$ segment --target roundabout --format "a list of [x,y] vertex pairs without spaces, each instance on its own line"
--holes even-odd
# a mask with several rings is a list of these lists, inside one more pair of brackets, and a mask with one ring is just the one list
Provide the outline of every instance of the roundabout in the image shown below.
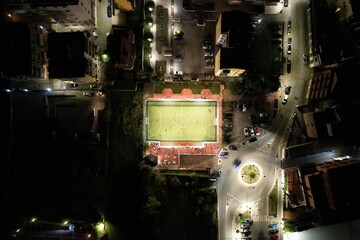
[[242,167],[240,171],[241,176],[241,180],[244,184],[251,185],[258,183],[260,179],[261,173],[260,168],[254,164],[247,164]]

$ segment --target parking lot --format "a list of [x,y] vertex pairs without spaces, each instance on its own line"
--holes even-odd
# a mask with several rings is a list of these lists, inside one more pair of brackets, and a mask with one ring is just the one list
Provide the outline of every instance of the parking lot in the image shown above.
[[[160,66],[164,72],[165,76],[175,81],[190,80],[194,81],[205,80],[213,80],[216,63],[214,58],[216,49],[215,46],[215,34],[216,20],[219,17],[214,13],[194,11],[185,11],[182,6],[182,1],[174,2],[173,8],[169,2],[163,1],[156,1],[156,10],[154,16],[156,25],[156,31],[154,31],[156,41],[153,46],[152,53],[152,63],[153,67]],[[205,52],[209,52],[213,56],[205,57]]]

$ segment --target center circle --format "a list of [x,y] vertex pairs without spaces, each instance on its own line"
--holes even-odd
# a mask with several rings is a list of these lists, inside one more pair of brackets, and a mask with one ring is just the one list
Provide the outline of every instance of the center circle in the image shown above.
[[184,115],[182,114],[179,114],[175,115],[175,120],[174,118],[175,122],[176,126],[177,126],[181,129],[183,129],[187,126],[188,122],[188,118]]
[[260,179],[260,174],[261,176],[260,170],[256,165],[252,164],[246,164],[248,165],[244,165],[241,170],[241,179],[244,183],[249,184],[253,184],[257,183]]

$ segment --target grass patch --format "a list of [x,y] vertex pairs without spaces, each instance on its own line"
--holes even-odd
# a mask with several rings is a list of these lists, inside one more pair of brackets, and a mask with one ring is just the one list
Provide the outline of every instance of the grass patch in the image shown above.
[[275,217],[277,216],[277,212],[278,194],[278,181],[277,179],[274,187],[269,196],[269,216],[273,216]]
[[283,231],[286,232],[297,232],[297,231],[294,224],[290,222],[286,222],[284,223],[284,227]]

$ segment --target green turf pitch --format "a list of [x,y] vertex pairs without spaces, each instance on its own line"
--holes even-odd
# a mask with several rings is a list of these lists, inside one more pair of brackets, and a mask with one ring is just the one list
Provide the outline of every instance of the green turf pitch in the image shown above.
[[147,101],[146,108],[146,137],[147,141],[179,142],[187,141],[188,142],[215,142],[217,139],[217,101]]

